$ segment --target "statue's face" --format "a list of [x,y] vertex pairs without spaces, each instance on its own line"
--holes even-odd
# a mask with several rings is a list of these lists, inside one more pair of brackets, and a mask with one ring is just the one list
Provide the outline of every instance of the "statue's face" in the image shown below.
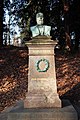
[[43,15],[43,13],[37,13],[36,18],[37,25],[42,25],[43,23],[43,18],[44,20]]

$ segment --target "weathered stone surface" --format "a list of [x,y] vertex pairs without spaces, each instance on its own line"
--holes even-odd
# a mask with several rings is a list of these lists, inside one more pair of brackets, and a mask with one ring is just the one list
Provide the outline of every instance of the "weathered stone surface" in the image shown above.
[[55,68],[55,59],[54,52],[55,44],[56,46],[57,42],[52,40],[51,39],[50,37],[42,36],[36,36],[38,37],[34,38],[30,41],[25,44],[28,46],[29,52],[29,63],[28,80],[28,93],[26,95],[26,99],[24,101],[24,108],[32,108],[35,107],[33,108],[41,107],[39,108],[44,107],[61,107],[61,102],[57,93],[56,77]]
[[12,111],[8,114],[8,120],[78,120],[77,112],[76,111],[69,101],[66,100],[66,102],[64,99],[63,103],[63,107],[61,108],[48,108],[42,109],[44,108],[29,109],[25,109],[22,107]]
[[[52,107],[61,107],[61,100],[59,99],[58,95],[55,94],[52,94],[52,92],[51,93],[50,92],[47,92],[47,93],[42,92],[42,95],[41,92],[40,93],[38,92],[37,93],[28,93],[26,98],[24,102],[24,108],[48,108],[48,107],[51,107],[52,108]],[[44,93],[44,94],[43,93]]]

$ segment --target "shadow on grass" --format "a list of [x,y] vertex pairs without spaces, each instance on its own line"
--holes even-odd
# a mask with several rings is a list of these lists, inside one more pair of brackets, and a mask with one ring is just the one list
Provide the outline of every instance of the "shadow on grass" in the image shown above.
[[79,102],[80,100],[80,83],[79,83],[76,85],[71,89],[61,96],[59,97],[62,99],[69,99],[72,103],[76,101],[77,102]]
[[12,47],[7,47],[0,49],[0,110],[1,112],[4,108],[9,106],[16,102],[16,101],[20,99],[24,99],[25,95],[27,91],[28,79],[28,50],[25,46],[25,48],[21,47],[23,48],[16,47],[10,46]]

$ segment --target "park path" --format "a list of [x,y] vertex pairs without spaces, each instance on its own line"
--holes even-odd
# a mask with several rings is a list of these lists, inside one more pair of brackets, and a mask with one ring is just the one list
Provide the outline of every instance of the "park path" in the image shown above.
[[17,102],[15,102],[17,103],[13,106],[7,108],[3,111],[0,113],[0,120],[7,120],[8,113],[12,110],[14,110],[18,108],[21,108],[23,105],[23,101],[21,100]]
[[[12,110],[16,110],[17,108],[21,108],[23,105],[23,101],[21,99],[20,101],[16,102],[17,103],[13,106],[7,108],[3,111],[0,113],[0,120],[7,120],[8,113]],[[73,104],[74,107],[78,114],[78,120],[80,120],[80,101],[78,105],[78,103]]]

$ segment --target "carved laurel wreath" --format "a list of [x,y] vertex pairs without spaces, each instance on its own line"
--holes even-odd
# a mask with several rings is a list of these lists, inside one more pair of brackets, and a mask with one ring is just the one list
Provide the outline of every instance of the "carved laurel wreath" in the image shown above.
[[[43,59],[38,60],[36,63],[36,68],[38,72],[46,72],[49,68],[49,61],[48,60],[43,58]],[[40,62],[44,62],[45,64],[45,65],[44,69],[41,70],[39,66]]]

